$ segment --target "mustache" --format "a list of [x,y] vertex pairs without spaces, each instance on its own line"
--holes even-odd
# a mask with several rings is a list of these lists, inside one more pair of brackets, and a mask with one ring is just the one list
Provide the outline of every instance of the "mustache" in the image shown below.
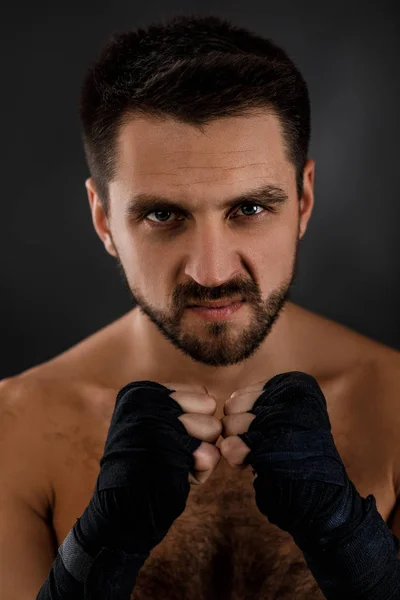
[[252,283],[248,283],[246,286],[245,282],[240,288],[237,284],[231,286],[226,285],[208,289],[196,290],[192,290],[188,289],[177,291],[173,299],[177,305],[184,303],[197,304],[201,304],[205,302],[222,301],[235,301],[240,299],[247,300],[257,300],[259,297],[259,289]]

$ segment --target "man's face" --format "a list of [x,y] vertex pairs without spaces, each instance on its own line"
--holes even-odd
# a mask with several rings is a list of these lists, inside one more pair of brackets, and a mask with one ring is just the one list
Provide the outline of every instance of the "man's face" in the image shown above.
[[[202,131],[168,118],[163,121],[136,116],[122,126],[117,145],[117,173],[109,188],[109,219],[97,217],[97,229],[109,251],[117,257],[136,303],[169,342],[196,361],[210,366],[225,366],[237,364],[254,354],[268,334],[285,302],[295,271],[298,241],[304,232],[312,207],[312,165],[308,165],[309,174],[305,186],[305,197],[299,202],[296,191],[295,168],[286,158],[279,121],[276,116],[264,112],[247,116],[221,119],[210,123]],[[225,320],[207,321],[187,306],[217,299],[232,300],[239,297],[246,299],[240,309]],[[141,212],[138,205],[139,195],[163,197],[158,203],[153,202]],[[240,197],[241,201],[230,207],[221,207],[224,202]],[[181,209],[167,204],[180,203]],[[261,189],[265,190],[262,195],[254,195]]]

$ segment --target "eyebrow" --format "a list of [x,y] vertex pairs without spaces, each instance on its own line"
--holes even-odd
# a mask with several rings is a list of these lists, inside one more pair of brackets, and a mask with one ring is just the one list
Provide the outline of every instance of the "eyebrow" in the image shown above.
[[[144,193],[138,193],[129,199],[126,206],[125,211],[126,216],[136,216],[161,209],[176,210],[186,213],[190,209],[182,203],[161,195],[156,195]],[[284,190],[274,185],[269,184],[249,190],[237,196],[226,199],[216,207],[221,209],[228,208],[242,203],[251,202],[266,202],[271,205],[280,206],[288,201],[288,195]]]

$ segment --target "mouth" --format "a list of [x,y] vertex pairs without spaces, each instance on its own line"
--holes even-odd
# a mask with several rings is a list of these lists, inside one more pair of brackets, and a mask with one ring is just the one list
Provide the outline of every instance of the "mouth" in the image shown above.
[[201,304],[189,305],[188,304],[188,308],[211,308],[209,309],[225,308],[228,306],[233,305],[231,304],[241,303],[245,301],[245,299],[241,298],[236,299],[222,300],[217,301],[209,302]]
[[243,299],[238,301],[234,301],[224,305],[216,307],[215,305],[211,307],[209,306],[195,306],[189,307],[189,310],[200,318],[207,321],[224,320],[228,319],[232,316],[239,312],[241,308],[245,302]]

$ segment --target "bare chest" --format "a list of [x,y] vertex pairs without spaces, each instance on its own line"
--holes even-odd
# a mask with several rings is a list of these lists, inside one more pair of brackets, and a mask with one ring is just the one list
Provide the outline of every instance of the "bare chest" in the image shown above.
[[302,555],[288,535],[269,523],[256,507],[252,483],[254,479],[250,469],[238,477],[236,473],[226,474],[228,467],[223,466],[220,472],[211,477],[204,485],[192,488],[186,509],[181,518],[175,521],[167,537],[157,548],[140,573],[131,600],[147,600],[163,597],[170,599],[186,598],[194,600],[239,600],[254,598],[266,599],[295,597],[299,599],[319,598],[318,588],[306,567]]
[[[306,566],[302,555],[289,535],[269,523],[256,506],[253,485],[253,476],[250,468],[241,472],[234,470],[222,459],[214,472],[202,486],[192,486],[184,513],[174,522],[166,537],[153,551],[139,573],[131,600],[179,599],[202,600],[240,600],[257,598],[267,600],[275,598],[303,600],[323,600],[323,596]],[[78,429],[71,424],[70,434],[55,446],[57,470],[54,481],[55,499],[53,510],[53,525],[59,546],[89,502],[93,493],[111,413]],[[385,454],[380,452],[379,436],[375,436],[375,445],[370,444],[371,435],[367,435],[365,440],[339,424],[333,415],[333,428],[336,444],[352,480],[363,497],[373,492],[382,515],[387,521],[395,502],[391,481],[390,465]]]

